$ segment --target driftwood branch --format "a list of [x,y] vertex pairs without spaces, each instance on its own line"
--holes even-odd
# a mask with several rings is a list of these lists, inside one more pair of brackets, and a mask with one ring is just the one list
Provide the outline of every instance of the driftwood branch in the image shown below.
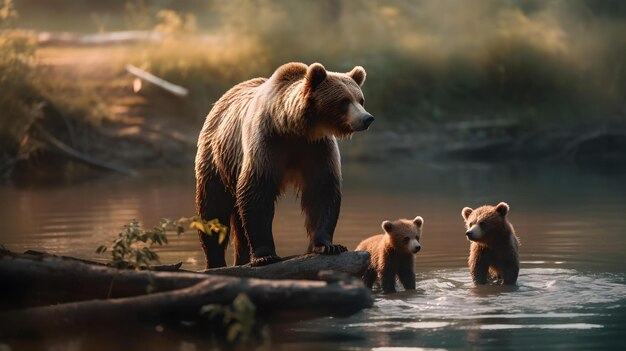
[[356,252],[345,252],[339,255],[328,255],[310,254],[292,257],[280,262],[265,266],[257,267],[245,266],[241,266],[218,268],[205,270],[204,273],[209,274],[268,279],[318,279],[319,272],[325,270],[330,270],[345,273],[352,276],[360,277],[369,265],[370,261],[370,254],[365,251],[358,251]]
[[188,90],[185,88],[172,83],[154,75],[135,66],[130,64],[126,65],[126,70],[130,73],[141,79],[153,84],[166,91],[176,96],[181,97],[186,97],[188,94]]
[[74,33],[64,32],[42,32],[38,33],[38,44],[43,46],[46,45],[111,45],[126,44],[138,42],[157,42],[163,40],[163,35],[155,31],[114,31],[116,32],[100,33],[82,35]]

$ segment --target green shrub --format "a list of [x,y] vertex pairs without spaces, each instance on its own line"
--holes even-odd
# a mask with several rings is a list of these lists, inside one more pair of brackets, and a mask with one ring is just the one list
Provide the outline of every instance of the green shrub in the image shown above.
[[168,244],[168,240],[167,236],[168,232],[175,232],[178,236],[185,232],[185,226],[198,229],[207,235],[218,235],[220,244],[226,238],[227,228],[219,223],[216,219],[205,221],[195,216],[188,218],[181,218],[177,220],[162,219],[158,225],[148,230],[143,229],[138,221],[134,218],[129,225],[124,225],[117,237],[110,246],[102,245],[97,248],[96,253],[102,254],[108,251],[111,253],[111,258],[110,265],[119,268],[126,268],[147,269],[151,264],[159,263],[159,255],[152,249],[156,245]]

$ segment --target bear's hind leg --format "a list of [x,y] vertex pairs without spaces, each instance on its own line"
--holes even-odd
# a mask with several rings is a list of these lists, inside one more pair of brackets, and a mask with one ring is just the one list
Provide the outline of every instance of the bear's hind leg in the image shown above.
[[278,188],[277,183],[274,178],[268,175],[264,177],[244,168],[242,171],[243,178],[239,179],[237,194],[237,204],[246,236],[249,240],[251,257],[250,264],[253,266],[261,266],[271,264],[282,260],[276,255],[272,229],[272,223],[275,211],[275,203],[278,192]]
[[250,247],[248,238],[246,237],[244,229],[238,212],[234,212],[231,217],[231,236],[233,241],[234,253],[234,265],[238,266],[240,265],[244,265],[250,262]]
[[502,275],[503,283],[506,285],[515,285],[518,277],[519,271],[519,265],[512,265],[514,266],[503,268]]
[[377,274],[376,270],[369,268],[368,268],[364,274],[362,278],[363,281],[365,286],[371,289],[377,278]]
[[[226,190],[217,176],[207,176],[197,179],[196,188],[196,201],[197,211],[203,220],[211,220],[217,218],[222,225],[228,225],[230,222],[230,217],[234,210],[234,199]],[[228,244],[228,233],[225,240],[219,243],[219,236],[213,233],[208,234],[198,231],[199,236],[206,258],[206,268],[214,268],[226,266],[225,257],[225,251]]]

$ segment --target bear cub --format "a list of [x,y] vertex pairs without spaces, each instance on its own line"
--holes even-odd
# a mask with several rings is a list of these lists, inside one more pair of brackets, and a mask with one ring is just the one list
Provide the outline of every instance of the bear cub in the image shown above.
[[422,217],[418,216],[413,219],[400,219],[392,222],[387,220],[381,223],[385,233],[373,236],[364,240],[357,246],[356,251],[368,251],[371,256],[371,262],[363,277],[363,281],[368,288],[372,288],[375,281],[379,280],[384,293],[392,293],[396,291],[395,287],[396,275],[406,290],[415,290],[414,255],[421,250],[420,240],[423,221]]
[[474,284],[486,284],[488,280],[507,285],[514,285],[517,281],[519,270],[519,259],[518,250],[520,243],[512,225],[506,218],[510,208],[508,204],[501,202],[495,206],[484,206],[474,209],[467,207],[463,208],[462,215],[466,225],[466,237],[471,243],[468,263]]

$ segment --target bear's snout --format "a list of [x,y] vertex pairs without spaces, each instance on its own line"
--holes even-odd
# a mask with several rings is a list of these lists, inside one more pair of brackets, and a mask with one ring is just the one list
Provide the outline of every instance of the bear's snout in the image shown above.
[[421,246],[420,245],[416,245],[415,247],[414,245],[413,252],[414,253],[416,253],[420,251],[421,250]]
[[352,127],[354,131],[363,131],[368,129],[370,125],[374,120],[374,117],[368,113],[365,113],[356,118],[353,123]]
[[467,231],[466,233],[466,237],[470,240],[472,240],[472,239],[474,235],[475,234],[471,231]]
[[365,127],[366,130],[374,120],[374,118],[373,116],[369,114],[366,114],[361,117],[361,118]]
[[481,239],[483,235],[483,233],[479,225],[477,223],[470,228],[469,228],[466,233],[466,237],[471,241],[476,241]]

